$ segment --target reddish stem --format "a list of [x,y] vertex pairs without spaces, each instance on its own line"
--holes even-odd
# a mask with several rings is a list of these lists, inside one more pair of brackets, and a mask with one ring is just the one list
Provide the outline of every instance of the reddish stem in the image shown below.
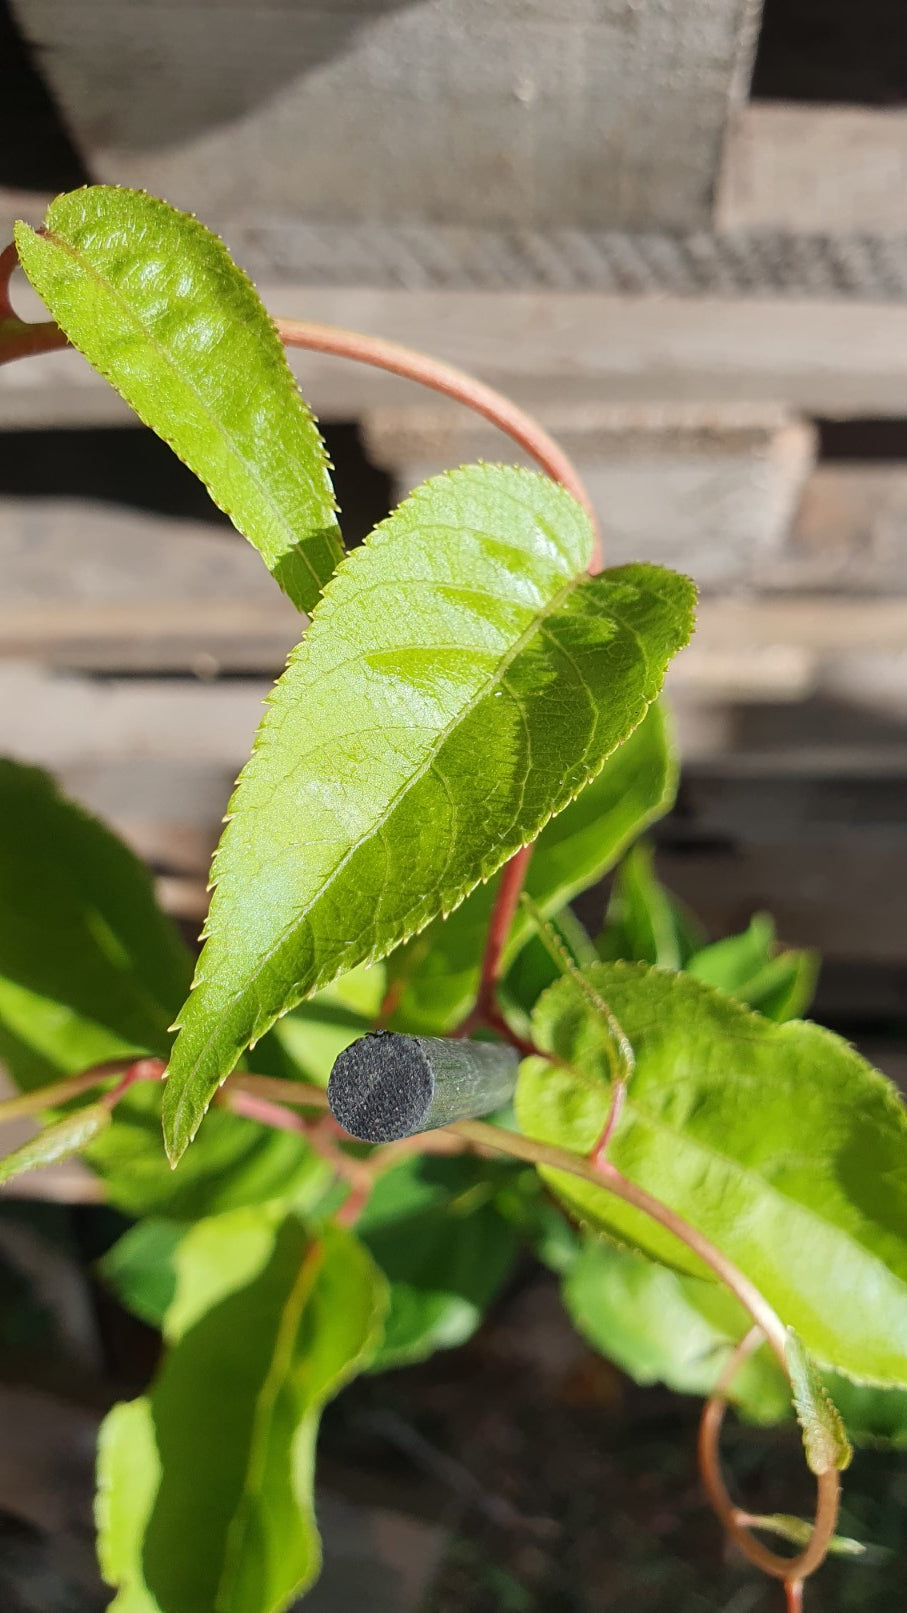
[[0,254],[0,363],[67,347],[67,337],[53,321],[27,322],[20,320],[13,308],[10,296],[10,282],[12,273],[19,263],[15,243],[10,243]]
[[507,940],[517,909],[534,847],[531,843],[516,853],[503,869],[487,934],[485,951],[483,959],[477,1003],[480,1012],[486,1011],[491,1004],[503,969],[503,955]]
[[104,1095],[101,1100],[111,1111],[133,1085],[140,1081],[161,1081],[167,1065],[160,1058],[148,1057],[136,1061],[129,1065],[114,1088]]
[[356,1193],[367,1193],[371,1188],[373,1177],[370,1167],[346,1154],[333,1140],[334,1122],[328,1117],[311,1121],[257,1093],[241,1090],[231,1090],[227,1087],[221,1090],[216,1101],[223,1107],[238,1115],[274,1129],[291,1132],[305,1137],[315,1152],[331,1166],[335,1173],[345,1179]]
[[610,1107],[602,1133],[591,1155],[593,1162],[598,1168],[606,1163],[607,1150],[622,1113],[627,1093],[627,1084],[625,1079],[614,1079],[612,1083],[612,1091]]
[[589,569],[596,571],[601,567],[597,522],[591,499],[573,462],[535,419],[502,394],[455,366],[406,346],[369,335],[319,323],[276,318],[275,323],[283,344],[351,359],[377,367],[426,386],[468,406],[515,440],[553,479],[565,487],[587,511],[597,546]]
[[738,1369],[763,1340],[764,1334],[758,1324],[748,1332],[726,1363],[713,1393],[705,1405],[700,1425],[698,1448],[700,1471],[710,1503],[727,1533],[747,1559],[767,1574],[785,1582],[789,1607],[802,1607],[802,1583],[823,1563],[836,1527],[840,1493],[839,1475],[834,1467],[817,1476],[817,1504],[813,1532],[805,1548],[794,1558],[786,1558],[772,1551],[755,1538],[744,1522],[746,1515],[735,1505],[726,1487],[722,1473],[718,1446],[730,1385]]

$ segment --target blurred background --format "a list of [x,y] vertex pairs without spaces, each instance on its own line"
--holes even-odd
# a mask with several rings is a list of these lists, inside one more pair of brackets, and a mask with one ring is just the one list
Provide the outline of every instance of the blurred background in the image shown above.
[[[18,216],[37,224],[53,194],[90,181],[145,186],[220,231],[274,312],[347,325],[424,348],[471,370],[534,410],[578,462],[599,507],[607,560],[656,559],[691,573],[703,591],[699,631],[670,674],[684,776],[677,809],[656,831],[660,875],[721,937],[768,909],[785,943],[819,948],[824,958],[815,1013],[903,1083],[907,1055],[907,10],[896,0],[441,0],[0,0],[0,246]],[[296,615],[199,485],[73,352],[0,370],[0,752],[45,765],[152,863],[164,904],[194,931],[204,910],[207,866],[231,784],[248,750],[264,694],[296,636]],[[593,1613],[634,1603],[642,1610],[768,1610],[777,1597],[727,1558],[694,1480],[691,1405],[630,1386],[575,1339],[546,1280],[530,1273],[507,1294],[468,1350],[355,1388],[328,1416],[323,1447],[328,1571],[306,1608],[404,1613]],[[105,1603],[93,1575],[88,1504],[93,1430],[100,1410],[150,1371],[153,1344],[98,1294],[89,1266],[111,1237],[97,1208],[5,1204],[0,1212],[0,1602],[6,1613],[83,1613]],[[293,359],[330,444],[347,541],[357,541],[405,489],[432,471],[476,457],[514,457],[488,427],[392,378],[325,357]],[[855,1528],[882,1542],[878,1560],[826,1570],[811,1607],[907,1607],[892,1565],[907,1540],[907,1473],[895,1457],[861,1455],[847,1491]],[[749,1433],[735,1459],[774,1509],[790,1473],[790,1510],[808,1507],[794,1451]]]

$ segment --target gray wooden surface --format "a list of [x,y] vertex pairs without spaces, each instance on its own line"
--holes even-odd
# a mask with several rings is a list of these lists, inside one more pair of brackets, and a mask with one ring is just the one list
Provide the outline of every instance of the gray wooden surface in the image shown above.
[[229,0],[146,0],[128,5],[109,0],[15,0],[13,7],[88,166],[97,179],[141,185],[212,217],[444,220],[451,223],[693,226],[708,223],[730,104],[745,92],[761,0],[563,0],[555,7],[543,0],[282,0],[252,5]]

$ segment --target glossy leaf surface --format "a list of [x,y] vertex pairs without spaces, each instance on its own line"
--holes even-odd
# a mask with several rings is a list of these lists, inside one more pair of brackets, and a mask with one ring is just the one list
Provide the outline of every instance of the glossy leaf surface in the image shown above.
[[114,1408],[101,1433],[98,1515],[102,1571],[118,1593],[112,1606],[120,1613],[279,1613],[317,1577],[320,1557],[312,1496],[314,1444],[321,1407],[369,1358],[380,1336],[385,1302],[384,1281],[356,1240],[338,1228],[326,1228],[314,1239],[294,1217],[276,1227],[254,1211],[201,1223],[179,1247],[177,1290],[165,1323],[169,1349],[148,1397]]
[[[775,1025],[686,976],[619,964],[589,970],[589,979],[617,1016],[633,1047],[637,1063],[622,1116],[608,1149],[615,1166],[706,1235],[745,1273],[821,1362],[873,1383],[907,1384],[907,1114],[894,1088],[838,1037],[806,1022]],[[568,977],[546,992],[535,1011],[536,1044],[556,1051],[571,1068],[530,1060],[523,1064],[516,1104],[522,1127],[530,1134],[588,1154],[601,1135],[609,1103],[607,1046],[599,1015]],[[703,1275],[706,1269],[668,1232],[608,1194],[553,1172],[556,1189],[579,1213],[671,1265]]]
[[[610,870],[634,837],[669,808],[675,795],[677,767],[662,706],[654,704],[638,727],[609,758],[591,784],[541,831],[529,866],[525,887],[546,918]],[[488,927],[500,877],[478,887],[446,920],[437,920],[390,961],[389,977],[399,982],[400,996],[393,1026],[426,1034],[444,1034],[466,1015],[475,996]],[[531,922],[522,908],[515,916],[504,956],[505,965],[520,952],[531,933]]]
[[457,904],[571,801],[639,722],[658,692],[667,662],[690,634],[693,594],[689,581],[657,568],[633,565],[586,578],[592,537],[586,516],[570,496],[545,478],[513,469],[481,465],[438,478],[413,494],[340,568],[272,695],[252,756],[240,778],[214,867],[215,888],[193,992],[181,1013],[165,1099],[165,1133],[171,1158],[178,1159],[200,1123],[211,1096],[245,1049],[290,1007],[353,966],[379,957]]
[[51,204],[41,233],[17,224],[16,245],[25,273],[70,341],[204,482],[215,502],[258,550],[283,589],[300,610],[311,610],[342,554],[324,447],[287,363],[279,337],[251,282],[234,264],[222,242],[195,219],[142,192],[98,185],[63,195]]

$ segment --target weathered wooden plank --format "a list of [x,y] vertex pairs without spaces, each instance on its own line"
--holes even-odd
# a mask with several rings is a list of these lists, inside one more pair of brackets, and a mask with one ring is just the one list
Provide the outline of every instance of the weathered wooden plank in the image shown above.
[[[406,291],[264,285],[265,302],[276,313],[359,329],[435,353],[495,384],[528,406],[554,407],[585,402],[662,403],[782,402],[803,413],[835,417],[907,415],[907,304],[746,298],[619,297],[577,292]],[[123,422],[124,406],[76,353],[57,353],[0,368],[0,430],[26,424],[72,424],[84,406],[92,418]],[[352,419],[370,408],[404,405],[419,395],[408,384],[376,370],[315,354],[296,354],[293,361],[305,393],[323,419]],[[85,403],[74,403],[72,388]]]
[[483,221],[521,225],[657,223],[686,228],[708,224],[729,105],[745,90],[761,0],[635,0],[567,0],[555,8],[537,0],[426,0],[417,6],[396,0],[362,0],[353,4],[237,4],[235,0],[156,0],[125,6],[114,0],[15,0],[14,8],[92,174],[111,181],[145,186],[193,209],[327,218]]
[[894,462],[870,463],[843,462],[821,464],[807,481],[783,562],[774,579],[776,586],[907,590],[907,466]]
[[[814,455],[814,432],[807,423],[772,405],[617,407],[591,404],[579,407],[543,410],[540,419],[578,466],[599,517],[608,564],[642,560],[673,566],[691,574],[700,586],[713,589],[750,581],[760,569],[767,570],[783,545]],[[415,408],[368,412],[362,423],[369,456],[392,473],[401,493],[448,466],[475,460],[517,457],[494,429],[462,410]]]
[[[624,296],[809,298],[887,303],[907,301],[907,231],[893,223],[888,233],[806,232],[798,228],[708,231],[701,228],[590,228],[422,222],[334,220],[260,212],[250,217],[245,211],[214,213],[205,205],[201,216],[228,241],[236,258],[258,283],[273,285],[503,291],[577,292]],[[39,224],[51,198],[0,188],[0,234],[9,241],[14,220],[23,215]]]
[[730,122],[716,210],[719,231],[779,230],[856,235],[900,236],[904,229],[904,196],[907,189],[907,112],[835,105],[831,106],[761,102],[739,108]]
[[716,938],[742,929],[756,911],[769,911],[775,916],[779,935],[787,945],[817,947],[832,964],[857,959],[878,964],[907,965],[907,932],[899,902],[892,902],[892,892],[907,885],[907,849],[902,838],[898,844],[861,835],[854,826],[846,834],[817,841],[804,837],[793,838],[786,844],[691,848],[659,851],[659,872],[666,885],[703,917],[710,935]]

